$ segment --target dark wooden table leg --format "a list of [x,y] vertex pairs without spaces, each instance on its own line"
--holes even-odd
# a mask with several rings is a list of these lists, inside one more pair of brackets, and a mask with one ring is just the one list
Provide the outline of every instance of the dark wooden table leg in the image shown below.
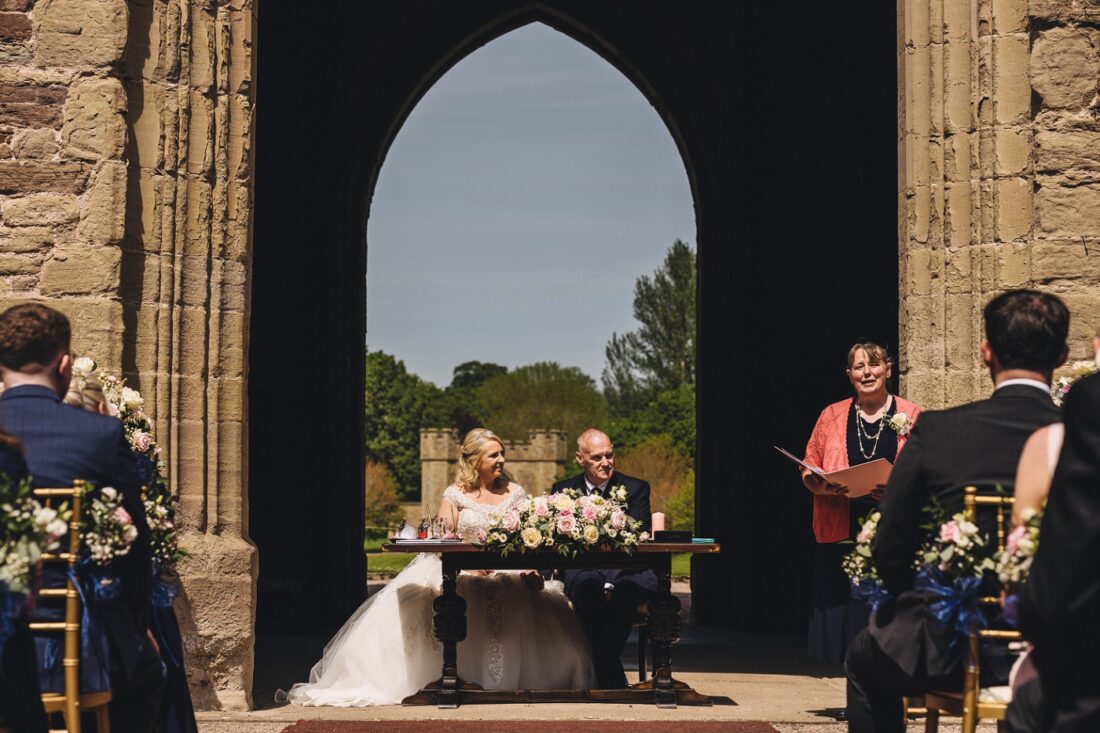
[[659,708],[676,708],[677,698],[673,683],[671,665],[671,644],[679,640],[681,631],[680,609],[682,604],[671,592],[671,554],[662,554],[655,569],[658,581],[657,596],[649,605],[649,616],[648,625],[652,648],[654,669],[653,686],[655,702]]
[[457,671],[457,644],[465,639],[467,634],[466,615],[466,602],[456,592],[458,569],[448,555],[444,554],[442,560],[442,593],[434,602],[434,630],[436,638],[443,644],[443,659],[442,674],[439,685],[438,706],[441,710],[458,708],[460,683]]

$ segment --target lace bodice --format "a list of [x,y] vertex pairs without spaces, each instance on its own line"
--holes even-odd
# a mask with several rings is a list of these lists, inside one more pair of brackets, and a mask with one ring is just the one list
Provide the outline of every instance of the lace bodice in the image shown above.
[[468,494],[457,487],[453,485],[444,490],[444,498],[459,510],[457,525],[458,532],[465,537],[471,537],[480,529],[486,529],[506,511],[523,499],[527,497],[527,492],[520,486],[513,484],[511,494],[500,503],[490,505],[477,502]]

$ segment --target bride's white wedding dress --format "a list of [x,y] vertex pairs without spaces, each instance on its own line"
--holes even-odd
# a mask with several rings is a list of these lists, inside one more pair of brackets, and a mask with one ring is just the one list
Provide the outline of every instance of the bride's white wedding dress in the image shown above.
[[[356,611],[326,647],[322,658],[312,669],[309,683],[295,684],[286,696],[290,702],[303,705],[352,706],[396,704],[441,676],[442,646],[433,636],[433,601],[441,592],[441,561],[437,555],[422,554]],[[549,584],[542,591],[531,591],[516,571],[498,571],[488,576],[463,573],[458,576],[457,592],[467,603],[467,639],[457,645],[459,677],[488,689],[589,689],[595,683],[590,651],[579,622],[557,584]],[[468,537],[489,526],[495,517],[527,495],[518,485],[502,503],[495,505],[478,504],[452,485],[443,494],[459,510],[458,531]]]

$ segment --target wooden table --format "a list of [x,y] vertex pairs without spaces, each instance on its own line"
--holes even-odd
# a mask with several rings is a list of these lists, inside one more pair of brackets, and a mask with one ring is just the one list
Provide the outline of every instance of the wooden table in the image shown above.
[[[672,677],[671,646],[680,636],[680,600],[671,594],[671,558],[673,553],[718,553],[721,547],[715,543],[700,544],[647,542],[640,544],[634,553],[598,550],[585,552],[572,559],[555,552],[512,553],[505,557],[496,549],[465,543],[442,542],[418,543],[385,543],[382,551],[408,553],[440,553],[442,557],[442,593],[434,602],[434,634],[443,646],[442,677],[403,701],[405,705],[437,705],[443,709],[456,708],[462,702],[561,702],[574,701],[628,703],[653,702],[660,708],[674,708],[678,705],[712,705],[710,699]],[[462,681],[457,674],[457,644],[466,638],[466,602],[457,594],[457,575],[462,570],[489,569],[653,569],[658,579],[657,597],[648,603],[648,629],[652,647],[654,674],[652,679],[620,690],[486,690],[475,684]]]

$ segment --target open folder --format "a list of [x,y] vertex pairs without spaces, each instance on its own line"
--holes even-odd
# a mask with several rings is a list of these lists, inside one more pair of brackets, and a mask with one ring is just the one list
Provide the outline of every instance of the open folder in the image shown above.
[[795,455],[777,446],[772,446],[778,451],[793,462],[823,478],[828,482],[845,486],[848,490],[845,495],[850,498],[856,498],[867,495],[878,486],[886,484],[892,469],[892,463],[885,459],[879,459],[829,473],[825,473],[819,468],[806,463]]

